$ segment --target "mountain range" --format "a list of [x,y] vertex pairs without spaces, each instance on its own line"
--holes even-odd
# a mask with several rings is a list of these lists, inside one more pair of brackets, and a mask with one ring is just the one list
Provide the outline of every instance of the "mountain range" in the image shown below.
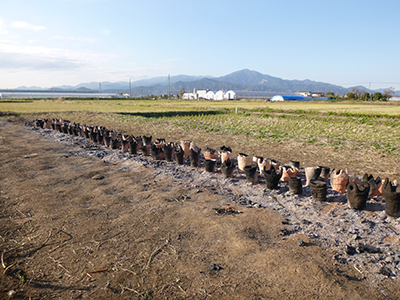
[[[179,94],[182,88],[187,92],[192,91],[195,87],[199,90],[206,89],[214,91],[223,90],[241,90],[279,92],[293,93],[299,91],[324,92],[333,92],[341,95],[351,91],[354,87],[359,90],[368,92],[368,89],[363,86],[352,87],[348,88],[327,83],[308,80],[286,80],[268,75],[262,74],[256,71],[245,69],[220,77],[179,75],[170,77],[170,82],[168,85],[168,77],[166,76],[134,81],[130,83],[132,95],[168,94],[168,88],[172,94]],[[57,91],[99,92],[100,87],[100,82],[91,82],[89,83],[82,83],[75,86],[64,85],[50,88],[31,87],[21,86],[15,90]],[[107,82],[101,82],[101,91],[111,93],[129,93],[129,82]],[[383,92],[384,89],[371,91],[372,92]]]

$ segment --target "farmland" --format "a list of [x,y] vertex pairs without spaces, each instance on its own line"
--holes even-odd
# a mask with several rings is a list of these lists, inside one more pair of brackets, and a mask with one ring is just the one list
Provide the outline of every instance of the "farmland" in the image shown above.
[[[239,152],[276,159],[283,163],[293,160],[300,162],[301,167],[322,165],[334,168],[348,168],[350,173],[359,176],[367,173],[392,179],[400,179],[399,158],[399,106],[395,104],[333,103],[270,103],[262,101],[217,102],[153,100],[57,100],[0,102],[0,246],[2,269],[0,273],[0,298],[7,298],[10,292],[17,298],[28,299],[58,298],[65,299],[284,299],[395,299],[399,297],[398,278],[379,272],[382,262],[397,271],[399,220],[386,218],[382,199],[369,200],[365,211],[348,210],[345,195],[331,193],[327,203],[313,203],[308,187],[302,196],[290,195],[286,182],[276,191],[266,191],[263,179],[254,185],[246,184],[245,175],[235,170],[235,178],[225,179],[219,171],[212,173],[205,172],[203,167],[177,166],[175,162],[156,161],[141,154],[132,156],[119,150],[106,149],[83,138],[31,127],[35,118],[61,118],[83,124],[100,125],[126,134],[147,135],[172,141],[191,140],[203,149],[207,147],[217,149],[223,145],[231,147],[235,157]],[[346,255],[343,250],[345,245],[360,243],[378,245],[383,253]],[[225,208],[238,214],[215,214]]]
[[165,100],[61,100],[21,101],[10,103],[0,103],[0,111],[11,111],[30,118],[41,117],[54,117],[68,119],[75,122],[106,126],[127,134],[143,135],[147,134],[173,141],[184,139],[194,140],[203,148],[207,146],[217,148],[223,143],[231,145],[235,153],[241,152],[284,160],[297,159],[305,164],[316,163],[334,166],[338,168],[347,168],[356,173],[376,171],[387,176],[400,176],[397,162],[400,157],[400,107],[397,103],[313,102],[284,102],[276,103],[261,101],[224,101],[220,102]]

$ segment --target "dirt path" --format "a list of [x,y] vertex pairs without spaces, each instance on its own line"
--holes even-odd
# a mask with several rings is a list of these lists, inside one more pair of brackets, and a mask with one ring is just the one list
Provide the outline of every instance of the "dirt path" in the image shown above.
[[[338,263],[332,259],[334,253],[315,244],[305,236],[295,235],[284,237],[278,233],[285,227],[280,216],[272,211],[241,206],[236,208],[244,212],[239,214],[217,215],[215,209],[235,204],[223,192],[210,188],[199,186],[158,173],[152,168],[133,163],[120,164],[106,163],[97,158],[76,156],[80,145],[66,146],[44,138],[26,129],[21,122],[0,122],[0,250],[2,254],[2,265],[0,275],[0,298],[6,298],[9,291],[18,299],[39,299],[50,298],[73,299],[293,299],[398,299],[400,294],[395,285],[399,282],[388,278],[373,286],[351,266]],[[300,248],[297,243],[302,238],[307,244]]]

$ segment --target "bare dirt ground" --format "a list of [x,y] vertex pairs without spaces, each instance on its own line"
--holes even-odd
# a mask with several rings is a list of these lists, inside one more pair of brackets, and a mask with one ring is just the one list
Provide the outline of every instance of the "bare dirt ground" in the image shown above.
[[[289,228],[281,214],[269,209],[240,206],[235,202],[235,191],[192,183],[201,170],[184,166],[184,171],[192,176],[186,177],[177,171],[174,175],[159,171],[162,167],[125,160],[108,160],[76,154],[82,152],[81,144],[66,145],[27,129],[21,120],[6,121],[4,117],[0,124],[0,247],[2,262],[0,274],[0,298],[7,299],[9,294],[16,299],[252,299],[400,299],[399,279],[384,276],[374,284],[365,276],[350,265],[340,263],[332,258],[336,251],[322,247],[318,240],[302,234],[281,235],[282,229]],[[238,214],[216,214],[215,208],[224,208],[230,205],[243,212]],[[305,242],[305,247],[297,245],[300,238]]]

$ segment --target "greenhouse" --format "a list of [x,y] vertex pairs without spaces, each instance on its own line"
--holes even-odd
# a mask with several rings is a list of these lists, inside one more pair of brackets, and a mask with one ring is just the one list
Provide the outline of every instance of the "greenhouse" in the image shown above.
[[311,97],[307,97],[299,95],[275,95],[269,100],[272,101],[311,101],[312,99]]

